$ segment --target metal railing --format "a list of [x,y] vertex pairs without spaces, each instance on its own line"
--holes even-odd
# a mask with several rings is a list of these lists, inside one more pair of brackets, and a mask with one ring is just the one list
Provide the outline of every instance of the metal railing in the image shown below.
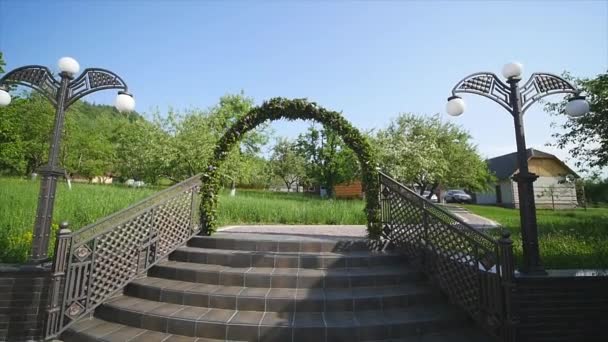
[[457,305],[465,311],[488,332],[496,336],[503,336],[507,341],[510,329],[510,310],[509,289],[512,283],[514,266],[512,243],[507,233],[499,241],[473,228],[451,213],[425,199],[384,173],[380,173],[381,195],[381,208],[383,235],[406,254],[412,264],[419,267],[440,290],[448,296],[451,302]]
[[128,208],[109,216],[74,233],[63,226],[57,237],[53,267],[45,334],[47,339],[55,338],[72,323],[90,313],[103,302],[123,289],[130,281],[143,274],[151,267],[199,232],[201,228],[198,206],[199,202],[200,174],[153,195]]

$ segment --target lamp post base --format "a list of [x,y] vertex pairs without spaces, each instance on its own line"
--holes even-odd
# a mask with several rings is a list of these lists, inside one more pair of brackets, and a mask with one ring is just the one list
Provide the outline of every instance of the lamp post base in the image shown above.
[[65,171],[58,167],[50,165],[46,165],[39,169],[41,180],[36,218],[32,240],[32,248],[28,264],[40,264],[48,261],[48,245],[50,240],[52,217],[54,206],[54,200],[56,192],[56,186],[58,178],[63,176]]
[[[512,178],[517,184],[518,188],[520,217],[522,239],[523,259],[523,265],[519,272],[529,275],[544,275],[546,273],[540,261],[540,254],[538,240],[538,232],[534,194],[533,182],[538,179],[538,175],[527,171],[515,174]],[[527,170],[527,161],[524,170]]]

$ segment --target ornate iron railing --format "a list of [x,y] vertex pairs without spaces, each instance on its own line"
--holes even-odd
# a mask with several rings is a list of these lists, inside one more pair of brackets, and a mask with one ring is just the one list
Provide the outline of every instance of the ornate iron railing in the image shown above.
[[437,286],[449,297],[450,301],[463,309],[477,322],[489,332],[496,336],[508,335],[510,312],[506,296],[513,277],[514,261],[512,251],[512,243],[507,234],[497,241],[491,237],[473,228],[449,212],[418,195],[384,173],[380,173],[383,236],[389,240],[409,257],[411,263],[420,267],[433,283]]
[[106,300],[120,291],[132,280],[145,273],[148,269],[199,232],[201,228],[198,206],[199,200],[200,174],[158,193],[126,209],[105,218],[74,233],[63,227],[57,237],[45,333],[47,338],[55,338],[71,324],[89,313]]

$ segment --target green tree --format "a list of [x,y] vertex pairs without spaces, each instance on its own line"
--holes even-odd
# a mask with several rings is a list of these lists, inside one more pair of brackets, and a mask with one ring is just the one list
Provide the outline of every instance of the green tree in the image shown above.
[[306,174],[309,181],[322,186],[326,188],[329,196],[333,196],[333,187],[337,184],[355,179],[360,177],[360,166],[354,153],[345,145],[340,137],[332,130],[325,127],[317,129],[315,125],[311,125],[305,133],[299,135],[296,141],[297,150],[304,158],[306,162]]
[[[206,110],[190,109],[182,113],[170,110],[166,117],[162,118],[158,115],[154,119],[155,123],[169,136],[167,151],[170,155],[163,171],[163,176],[176,181],[190,177],[203,171],[207,166],[209,159],[218,140],[235,121],[250,111],[253,105],[253,99],[246,97],[241,93],[236,95],[225,95],[220,98],[219,104]],[[223,167],[222,172],[227,178],[239,180],[244,160],[258,153],[261,147],[267,140],[267,136],[263,128],[248,134],[243,140],[241,145],[230,153],[227,162]]]
[[4,68],[2,68],[6,65],[4,60],[3,58],[3,54],[0,50],[0,74],[3,74],[4,72]]
[[54,113],[53,108],[46,98],[36,93],[26,94],[15,96],[12,101],[10,106],[0,107],[0,171],[11,174],[25,175],[35,171],[46,161],[48,150],[49,139]]
[[[552,145],[562,149],[567,148],[571,156],[576,159],[575,163],[577,167],[588,166],[594,168],[600,168],[608,166],[608,71],[591,79],[583,78],[575,78],[565,72],[564,76],[576,84],[583,91],[590,106],[590,112],[582,117],[578,118],[568,118],[563,124],[553,123],[551,126],[560,130],[552,135],[555,140]],[[553,114],[565,114],[567,99],[561,102],[546,104],[545,110]]]
[[375,146],[381,162],[381,166],[402,182],[416,187],[421,194],[430,189],[429,197],[439,186],[450,187],[460,187],[472,190],[481,190],[486,189],[491,178],[487,165],[478,154],[475,147],[470,141],[470,135],[459,127],[451,123],[442,121],[439,115],[427,116],[406,113],[400,115],[390,123],[386,129],[378,130],[374,136]]
[[273,148],[273,153],[269,160],[270,168],[273,174],[278,177],[283,181],[289,192],[293,184],[296,183],[296,191],[298,191],[299,185],[305,176],[305,161],[303,157],[297,153],[295,144],[286,139],[279,139]]
[[116,147],[116,169],[122,178],[130,179],[142,180],[148,183],[157,183],[159,179],[163,174],[163,170],[167,169],[173,152],[169,143],[170,136],[156,123],[140,118],[124,124],[118,127],[114,136],[113,143]]

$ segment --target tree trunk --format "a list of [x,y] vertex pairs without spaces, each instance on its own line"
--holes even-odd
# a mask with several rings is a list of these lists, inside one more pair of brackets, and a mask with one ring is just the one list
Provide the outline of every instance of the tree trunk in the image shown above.
[[435,182],[431,187],[429,194],[427,197],[428,200],[431,200],[432,196],[436,190],[439,184],[438,182]]

